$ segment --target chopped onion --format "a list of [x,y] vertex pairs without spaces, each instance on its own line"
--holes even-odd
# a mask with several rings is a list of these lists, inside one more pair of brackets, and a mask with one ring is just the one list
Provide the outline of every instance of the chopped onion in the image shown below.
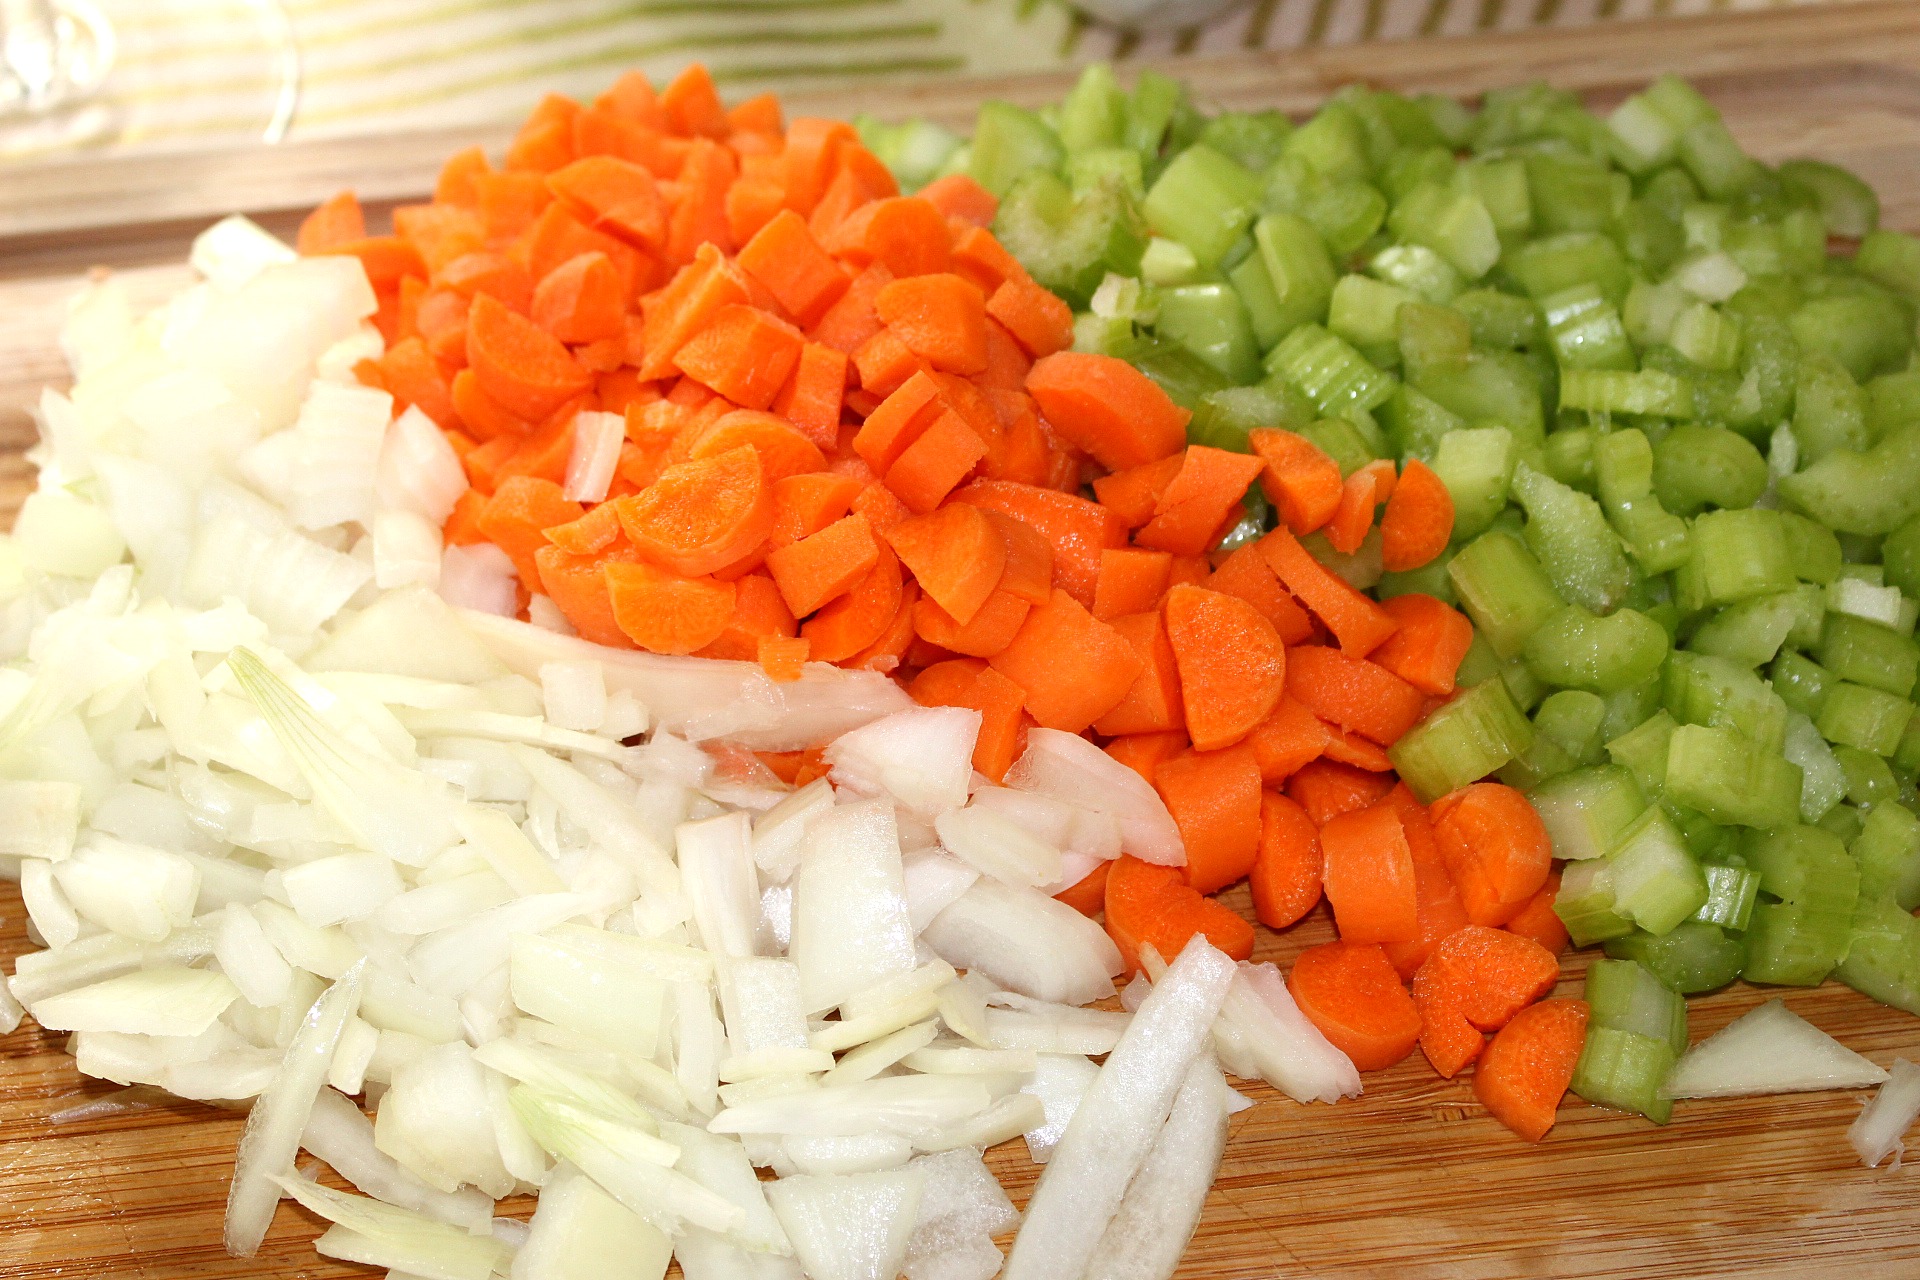
[[1877,1167],[1889,1154],[1895,1157],[1894,1167],[1898,1168],[1904,1149],[1903,1135],[1920,1113],[1920,1067],[1903,1058],[1894,1061],[1886,1081],[1849,1129],[1847,1138],[1868,1168]]
[[111,931],[142,941],[157,942],[192,919],[200,889],[198,872],[191,861],[178,854],[98,834],[89,837],[72,855],[54,865],[54,875],[67,900],[86,918]]
[[600,728],[605,718],[607,706],[607,694],[602,670],[597,663],[575,662],[545,663],[537,673],[542,689],[544,711],[547,721],[556,727],[590,733]]
[[321,1159],[360,1190],[380,1200],[462,1228],[471,1235],[485,1236],[491,1228],[493,1201],[471,1188],[449,1193],[436,1190],[414,1176],[376,1146],[373,1125],[353,1102],[330,1089],[319,1091],[300,1139],[300,1146]]
[[621,414],[586,411],[576,414],[573,421],[571,450],[563,488],[565,497],[571,501],[597,503],[605,500],[625,440],[626,420]]
[[1097,1245],[1086,1273],[1107,1280],[1168,1280],[1173,1274],[1200,1219],[1205,1199],[1219,1168],[1227,1136],[1229,1091],[1210,1055],[1202,1053],[1189,1068],[1166,1121],[1125,1194],[1117,1212]]
[[413,511],[383,511],[373,518],[372,527],[374,581],[379,588],[388,589],[417,584],[429,588],[438,587],[442,566],[443,549],[440,527]]
[[512,1002],[522,1012],[588,1036],[620,1052],[651,1060],[658,1046],[668,993],[665,981],[577,942],[578,933],[556,930],[546,934],[516,933],[510,937],[509,978]]
[[1043,1123],[1027,1130],[1024,1135],[1030,1158],[1037,1164],[1047,1163],[1084,1095],[1098,1074],[1100,1068],[1086,1057],[1076,1054],[1043,1053],[1038,1056],[1032,1080],[1022,1085],[1022,1090],[1040,1100],[1043,1110]]
[[898,1170],[852,1175],[787,1177],[769,1185],[767,1195],[787,1232],[803,1270],[811,1280],[890,1280],[898,1275],[905,1260],[927,1174],[911,1165]]
[[196,1036],[208,1030],[239,994],[233,983],[217,971],[155,966],[28,1002],[35,1020],[48,1030],[112,1032],[157,1036]]
[[1059,850],[1032,836],[1008,819],[989,810],[970,807],[942,812],[934,821],[941,845],[971,867],[1015,887],[1038,888],[1056,883],[1062,879],[1063,865]]
[[499,548],[488,542],[468,545],[448,545],[443,551],[437,592],[451,605],[474,612],[474,616],[496,615],[510,620],[517,611],[519,583],[511,561]]
[[1246,1055],[1245,1071],[1235,1064],[1233,1073],[1247,1079],[1257,1076],[1302,1104],[1313,1100],[1328,1103],[1363,1092],[1361,1078],[1350,1060],[1301,1012],[1274,964],[1243,962],[1221,1013],[1216,1035],[1223,1044],[1229,1040]]
[[376,475],[376,496],[379,506],[390,511],[414,513],[431,522],[436,529],[443,525],[461,494],[469,489],[466,474],[444,433],[417,407],[410,406],[387,426],[379,451]]
[[892,806],[883,800],[842,805],[815,817],[807,829],[803,859],[794,878],[794,910],[790,955],[801,971],[803,998],[808,1014],[827,1010],[876,983],[914,969],[914,934],[908,910]]
[[1663,1098],[1713,1098],[1812,1090],[1860,1088],[1885,1082],[1889,1074],[1869,1060],[1847,1048],[1773,999],[1748,1012],[1713,1036],[1686,1051],[1659,1090]]
[[985,1010],[984,1028],[992,1044],[1003,1049],[1016,1049],[1042,1053],[1098,1055],[1113,1051],[1131,1021],[1133,1015],[1035,1000],[1009,992],[996,994],[994,1002],[1018,1002],[1013,1008],[991,1007]]
[[1001,986],[1039,999],[1075,1004],[1088,1003],[1115,994],[1111,977],[1125,968],[1117,948],[1099,925],[1058,900],[982,877],[942,911],[921,932],[928,946],[956,967],[979,970]]
[[1164,865],[1185,865],[1186,857],[1179,831],[1160,796],[1140,775],[1081,737],[1038,727],[1029,731],[1027,749],[1006,775],[1008,788],[1038,793],[1073,806],[1107,814],[1119,823],[1123,851],[1143,860]]
[[890,795],[901,806],[928,819],[965,804],[972,772],[972,753],[982,720],[980,712],[962,707],[921,707],[883,717],[839,735],[822,755],[836,785],[864,796]]
[[338,1192],[300,1176],[271,1175],[270,1183],[314,1213],[336,1224],[316,1246],[326,1255],[399,1270],[431,1280],[487,1280],[496,1271],[506,1271],[511,1264],[512,1252],[489,1236],[477,1237],[451,1225],[371,1199]]
[[542,1188],[528,1238],[513,1259],[512,1280],[661,1280],[674,1252],[672,1241],[659,1228],[625,1207],[572,1166],[563,1162],[556,1167]]
[[916,933],[924,932],[933,919],[965,893],[981,876],[978,870],[936,849],[917,851],[903,859],[903,876],[910,918]]
[[224,218],[196,236],[192,244],[189,260],[192,267],[219,289],[237,289],[267,267],[292,262],[298,257],[292,248],[248,218],[236,214]]
[[0,856],[39,858],[56,863],[72,852],[80,818],[82,791],[76,783],[62,781],[0,780]]

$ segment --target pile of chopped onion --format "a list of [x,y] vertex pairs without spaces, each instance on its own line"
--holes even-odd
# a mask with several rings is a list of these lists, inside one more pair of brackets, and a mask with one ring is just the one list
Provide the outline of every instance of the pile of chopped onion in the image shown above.
[[[1122,852],[1182,864],[1180,835],[1153,789],[1079,738],[1040,730],[1001,788],[971,770],[977,712],[917,708],[885,677],[816,665],[785,686],[748,664],[615,653],[535,624],[556,614],[535,598],[523,623],[505,557],[440,545],[439,528],[466,481],[433,424],[353,381],[353,365],[380,350],[372,292],[354,257],[304,259],[237,218],[208,231],[194,249],[204,281],[142,318],[109,280],[76,302],[64,339],[77,382],[41,403],[40,484],[0,553],[0,867],[20,882],[37,945],[0,990],[0,1029],[28,1015],[61,1032],[84,1074],[207,1101],[252,1101],[227,1203],[226,1246],[241,1257],[258,1250],[284,1198],[326,1222],[320,1253],[435,1280],[657,1280],[675,1258],[689,1279],[987,1280],[1003,1266],[994,1238],[1020,1221],[980,1153],[1019,1136],[1045,1172],[1007,1270],[1016,1277],[1169,1276],[1198,1217],[1239,1098],[1220,1071],[1263,1078],[1302,1102],[1359,1092],[1353,1066],[1300,1015],[1271,967],[1237,966],[1198,938],[1119,1012],[1081,1007],[1114,996],[1120,956],[1101,928],[1049,896]],[[796,791],[742,751],[828,744],[829,776]],[[494,1216],[497,1199],[537,1191],[530,1224]],[[304,1149],[358,1192],[318,1184],[295,1167]],[[600,449],[567,482],[583,496],[606,483]]]

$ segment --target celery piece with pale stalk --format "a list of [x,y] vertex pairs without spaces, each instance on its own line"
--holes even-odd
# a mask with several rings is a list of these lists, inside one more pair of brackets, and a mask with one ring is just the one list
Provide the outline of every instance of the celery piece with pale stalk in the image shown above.
[[1690,919],[1659,937],[1642,930],[1606,941],[1605,950],[1610,959],[1635,961],[1672,991],[1688,994],[1718,989],[1739,976],[1746,952],[1740,939],[1728,937],[1718,926]]
[[1609,695],[1641,684],[1659,671],[1671,645],[1666,632],[1656,622],[1634,609],[1623,608],[1599,617],[1579,605],[1569,605],[1546,620],[1528,639],[1523,653],[1529,669],[1545,683],[1562,688],[1588,690]]
[[1533,740],[1533,729],[1499,679],[1487,679],[1433,712],[1395,743],[1388,753],[1397,771],[1424,804],[1495,771],[1506,762],[1525,752]]
[[1610,612],[1624,597],[1634,578],[1622,544],[1591,497],[1572,489],[1522,462],[1516,468],[1512,486],[1513,496],[1527,512],[1526,541],[1558,593],[1564,599],[1598,612]]
[[1677,727],[1671,736],[1666,764],[1665,788],[1675,802],[1697,810],[1717,822],[1763,828],[1794,822],[1799,810],[1802,772],[1798,766],[1757,746],[1732,729],[1689,724]]
[[1517,457],[1511,433],[1501,426],[1453,429],[1440,437],[1430,464],[1449,492],[1455,511],[1454,539],[1460,541],[1469,540],[1486,529],[1505,506]]
[[1920,905],[1920,818],[1902,805],[1877,805],[1867,815],[1860,832],[1847,848],[1859,868],[1861,896],[1866,901],[1886,894],[1905,911]]
[[1844,1046],[1775,999],[1762,1004],[1690,1050],[1678,1062],[1660,1090],[1664,1098],[1713,1098],[1812,1090],[1860,1088],[1883,1083],[1889,1078],[1887,1071]]
[[1661,936],[1692,915],[1707,900],[1708,892],[1704,876],[1678,830],[1659,806],[1652,806],[1616,837],[1608,858],[1608,874],[1614,894],[1613,910],[1650,934]]
[[1447,570],[1462,605],[1501,660],[1520,657],[1531,634],[1565,606],[1548,575],[1524,544],[1507,531],[1496,529],[1475,539],[1453,557]]
[[1647,805],[1630,772],[1617,765],[1602,765],[1572,770],[1541,783],[1528,796],[1549,834],[1556,857],[1572,861],[1604,857]]

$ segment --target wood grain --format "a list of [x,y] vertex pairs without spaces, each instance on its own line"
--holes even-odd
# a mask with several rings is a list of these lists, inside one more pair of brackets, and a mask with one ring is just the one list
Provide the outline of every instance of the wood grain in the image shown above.
[[[1511,1137],[1474,1102],[1467,1083],[1438,1081],[1418,1057],[1369,1078],[1363,1099],[1303,1108],[1254,1085],[1258,1106],[1238,1117],[1218,1184],[1180,1274],[1183,1280],[1261,1280],[1281,1276],[1459,1280],[1704,1276],[1831,1277],[1846,1267],[1868,1277],[1920,1275],[1920,1185],[1910,1172],[1862,1170],[1844,1139],[1858,1100],[1844,1093],[1680,1105],[1665,1130],[1569,1099],[1556,1130],[1537,1148]],[[1920,230],[1920,6],[1905,2],[1445,41],[1191,61],[1177,68],[1218,104],[1303,110],[1351,79],[1461,95],[1541,77],[1607,102],[1663,70],[1692,75],[1722,108],[1737,136],[1764,158],[1817,154],[1855,166],[1880,189],[1890,224]],[[315,1223],[284,1205],[262,1256],[242,1263],[221,1253],[218,1229],[239,1115],[179,1101],[63,1124],[53,1115],[113,1088],[78,1078],[56,1037],[29,1024],[0,1041],[0,1276],[7,1280],[319,1279],[370,1274],[314,1256]],[[94,261],[124,267],[137,298],[159,298],[186,279],[177,263],[193,230],[230,203],[277,223],[342,184],[390,201],[419,194],[446,151],[483,133],[424,135],[223,155],[77,164],[58,170],[0,171],[0,515],[9,518],[28,482],[20,452],[33,438],[25,407],[64,375],[54,340],[65,299]],[[795,111],[925,113],[963,124],[986,93],[1034,103],[1060,94],[1062,77],[871,87],[797,105]],[[1786,996],[1791,1007],[1878,1062],[1920,1057],[1920,1022],[1832,985]],[[1767,995],[1742,986],[1690,1003],[1695,1039],[1721,1027]],[[1259,956],[1282,961],[1332,934],[1323,911],[1280,937],[1262,930]],[[28,948],[15,886],[0,883],[0,961]],[[1017,1141],[990,1156],[1017,1201],[1025,1202],[1036,1174]],[[1585,958],[1569,956],[1563,993],[1577,993]]]

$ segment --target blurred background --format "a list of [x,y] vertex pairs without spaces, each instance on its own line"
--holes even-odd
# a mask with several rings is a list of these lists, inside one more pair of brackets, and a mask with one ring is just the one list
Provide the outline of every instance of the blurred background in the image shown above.
[[1060,0],[0,0],[0,164],[65,153],[196,148],[514,119],[547,91],[592,96],[620,69],[636,66],[663,80],[691,60],[705,60],[728,95],[859,80],[1033,71],[1101,59],[1324,45],[1778,6],[1784,0],[1088,0],[1081,9]]

